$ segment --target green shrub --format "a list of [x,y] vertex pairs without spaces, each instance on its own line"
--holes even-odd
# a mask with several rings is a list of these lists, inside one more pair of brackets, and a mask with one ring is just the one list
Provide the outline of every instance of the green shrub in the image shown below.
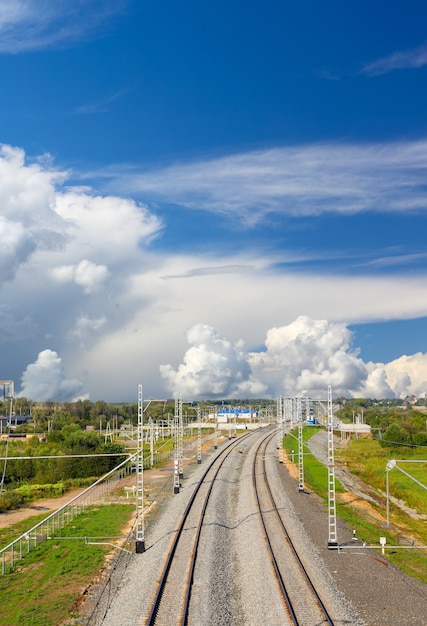
[[3,492],[0,496],[0,513],[3,513],[9,510],[13,510],[19,508],[24,502],[24,497],[20,494],[13,491],[10,492]]

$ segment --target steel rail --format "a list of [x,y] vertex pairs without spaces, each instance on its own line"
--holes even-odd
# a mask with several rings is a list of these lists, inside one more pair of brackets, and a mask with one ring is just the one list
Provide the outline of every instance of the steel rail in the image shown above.
[[168,554],[165,563],[146,624],[148,626],[154,626],[173,561],[184,527],[197,496],[207,476],[219,459],[224,455],[213,477],[204,501],[195,536],[186,586],[182,610],[181,625],[184,626],[187,624],[189,606],[191,598],[191,592],[197,555],[198,546],[204,517],[214,482],[220,470],[228,456],[240,443],[244,439],[252,435],[254,432],[249,432],[236,439],[223,448],[210,463],[197,484],[189,500],[181,519]]
[[279,511],[271,489],[266,470],[265,453],[267,447],[274,435],[274,433],[264,438],[259,444],[256,450],[253,465],[253,482],[261,520],[266,540],[270,553],[275,571],[279,584],[281,590],[292,621],[295,626],[298,626],[299,621],[292,603],[276,558],[272,544],[269,536],[260,501],[259,494],[258,483],[256,475],[256,462],[259,457],[261,447],[264,446],[262,457],[262,469],[265,486],[277,519],[288,544],[304,578],[318,605],[326,621],[329,626],[334,626],[334,622],[330,616],[317,591],[289,535]]

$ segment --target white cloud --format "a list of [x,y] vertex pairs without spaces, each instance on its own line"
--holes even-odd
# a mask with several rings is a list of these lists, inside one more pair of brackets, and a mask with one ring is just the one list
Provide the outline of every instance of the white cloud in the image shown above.
[[252,226],[273,212],[298,217],[327,213],[350,214],[367,211],[383,212],[425,210],[427,202],[424,182],[427,170],[427,140],[420,141],[370,144],[320,144],[255,151],[191,163],[178,164],[156,171],[143,173],[133,170],[127,173],[120,169],[115,178],[113,173],[100,172],[100,177],[112,177],[109,185],[123,192],[143,193],[148,198],[158,199],[190,208],[208,211],[240,219]]
[[66,45],[98,35],[101,29],[106,27],[111,18],[122,12],[129,3],[128,0],[54,0],[2,0],[0,18],[0,52],[11,53],[16,53],[62,45]]
[[378,398],[379,399],[391,397],[394,395],[391,391],[391,389],[387,381],[387,374],[384,368],[381,364],[367,363],[367,377],[363,385],[361,385],[359,394],[354,394],[360,397]]
[[342,393],[345,388],[349,393],[360,384],[360,380],[366,375],[364,363],[349,349],[352,335],[345,324],[331,323],[325,320],[313,320],[306,316],[301,316],[289,325],[269,330],[266,337],[266,353],[254,353],[250,354],[250,363],[255,376],[266,383],[271,395],[279,385],[285,395],[318,394],[330,384],[334,389],[334,393]]
[[42,248],[51,248],[58,245],[62,240],[61,224],[62,220],[56,215],[53,206],[56,187],[62,184],[68,175],[65,171],[55,170],[51,167],[50,157],[46,155],[35,161],[31,162],[26,159],[24,151],[4,144],[0,144],[0,202],[4,224],[15,225],[15,233],[19,229],[25,231],[27,243]]
[[176,371],[170,364],[160,366],[160,371],[169,389],[175,397],[181,395],[186,398],[221,397],[240,397],[247,394],[260,395],[265,391],[263,385],[252,385],[250,379],[250,369],[246,359],[238,346],[232,344],[217,333],[212,327],[202,324],[197,324],[188,330],[187,339],[191,347],[184,356],[183,361]]
[[102,255],[111,260],[116,260],[121,258],[139,245],[149,243],[159,232],[162,226],[160,220],[143,205],[131,200],[115,196],[101,196],[92,194],[88,189],[76,189],[70,188],[63,192],[56,194],[54,208],[56,213],[67,227],[68,238],[72,239],[73,248],[79,248],[85,251],[92,250],[95,246],[98,255]]
[[[54,166],[50,157],[30,161],[23,151],[5,145],[0,150],[0,202],[3,210],[0,225],[4,248],[0,250],[0,347],[7,370],[2,376],[18,380],[35,354],[55,346],[71,379],[82,380],[91,397],[112,400],[134,398],[140,381],[150,396],[165,397],[165,381],[176,390],[184,380],[187,389],[203,394],[212,376],[216,390],[223,389],[225,395],[257,396],[281,390],[285,384],[281,368],[286,359],[277,346],[282,341],[290,353],[292,325],[304,311],[313,320],[328,320],[320,332],[316,323],[304,326],[305,337],[299,362],[300,376],[290,373],[289,388],[301,389],[331,384],[355,389],[367,370],[365,384],[378,385],[381,375],[346,348],[352,343],[345,326],[330,329],[329,325],[427,316],[424,276],[411,273],[376,275],[372,269],[365,275],[322,274],[319,270],[294,273],[290,262],[296,258],[286,250],[280,254],[241,245],[218,253],[213,232],[211,247],[189,254],[150,245],[165,226],[145,205],[121,196],[95,194],[89,187],[66,187],[71,175]],[[419,146],[407,146],[406,162],[419,162]],[[185,330],[194,326],[199,330],[191,335],[189,358],[180,363],[187,349]],[[319,351],[318,332],[330,346],[323,355]],[[397,384],[384,373],[381,380],[395,391]],[[159,374],[159,367],[167,363],[164,379]],[[314,366],[310,367],[307,355],[311,349]],[[242,347],[241,337],[250,348],[247,353]],[[413,388],[417,379],[408,369]],[[199,360],[199,369],[194,369],[196,356]],[[209,330],[203,337],[201,325]],[[265,351],[256,352],[266,342]]]
[[98,265],[85,259],[75,266],[62,266],[52,269],[52,276],[59,282],[74,282],[76,285],[81,286],[85,294],[92,294],[102,289],[109,277],[110,273],[105,265]]
[[300,316],[293,323],[267,331],[264,351],[246,353],[234,346],[209,326],[196,325],[187,332],[188,342],[193,345],[186,352],[180,365],[175,370],[171,365],[161,366],[160,370],[172,395],[190,398],[219,398],[229,397],[240,398],[262,396],[274,397],[279,395],[288,396],[308,395],[317,398],[325,397],[326,389],[331,385],[335,396],[382,398],[424,394],[427,390],[426,368],[427,354],[401,358],[388,364],[364,363],[352,346],[353,335],[345,324],[312,319],[306,316]]
[[372,76],[376,76],[386,74],[395,70],[403,69],[418,68],[427,65],[427,44],[423,44],[415,48],[404,51],[398,51],[369,63],[362,68],[362,73]]
[[3,0],[1,6],[0,25],[3,29],[6,26],[18,23],[27,20],[32,15],[31,4],[28,0]]
[[404,397],[408,395],[424,396],[427,392],[427,354],[423,353],[418,353],[408,356],[404,355],[390,362],[383,367],[385,371],[390,384],[396,392],[399,397]]
[[10,221],[0,216],[0,282],[6,281],[13,278],[20,264],[26,262],[33,251],[35,247],[34,243],[31,238],[26,232],[22,224]]
[[[28,160],[23,150],[6,145],[0,145],[0,203],[2,210],[0,221],[0,231],[2,242],[0,249],[0,282],[14,277],[21,266],[37,253],[42,257],[45,252],[49,257],[49,269],[57,267],[55,275],[63,278],[67,276],[85,289],[88,293],[107,278],[107,263],[119,263],[140,245],[149,243],[161,228],[160,220],[149,212],[146,207],[131,200],[109,196],[97,196],[88,188],[63,188],[70,173],[54,168],[48,155],[33,161]],[[55,254],[62,263],[54,263]]]
[[35,401],[47,401],[51,400],[60,401],[73,401],[86,398],[87,394],[82,394],[83,384],[77,380],[69,379],[65,377],[61,359],[56,352],[47,349],[39,353],[37,360],[28,366],[22,376],[22,386],[19,396],[25,397]]
[[0,149],[0,202],[2,209],[0,232],[2,243],[0,250],[0,345],[7,346],[7,368],[14,371],[8,374],[16,378],[19,363],[19,377],[29,361],[28,355],[36,353],[51,342],[58,347],[68,368],[77,370],[76,378],[80,377],[80,365],[87,347],[103,341],[105,332],[120,328],[143,306],[145,293],[132,293],[133,276],[144,268],[149,269],[157,262],[146,250],[162,228],[160,220],[143,205],[130,199],[96,195],[87,187],[64,187],[70,174],[55,167],[48,156],[32,161],[19,149],[3,145]]
[[84,345],[85,340],[95,334],[101,331],[107,322],[107,318],[103,316],[96,318],[90,318],[88,315],[80,314],[77,319],[73,328],[68,332],[70,339],[78,339]]

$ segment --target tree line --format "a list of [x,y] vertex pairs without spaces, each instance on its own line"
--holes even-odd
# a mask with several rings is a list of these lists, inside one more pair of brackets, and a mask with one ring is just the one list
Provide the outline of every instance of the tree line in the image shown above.
[[358,398],[341,402],[341,408],[336,414],[338,418],[351,423],[355,415],[363,415],[363,421],[371,427],[374,438],[379,439],[383,447],[395,447],[400,445],[413,446],[427,446],[427,412],[413,401],[364,399]]

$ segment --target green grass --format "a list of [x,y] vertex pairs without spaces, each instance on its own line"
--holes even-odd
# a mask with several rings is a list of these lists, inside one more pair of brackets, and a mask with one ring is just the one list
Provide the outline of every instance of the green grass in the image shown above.
[[[427,524],[425,520],[414,519],[396,507],[390,507],[392,525],[388,527],[363,509],[357,508],[350,503],[339,502],[339,494],[346,491],[336,479],[337,507],[337,515],[346,522],[350,530],[356,528],[358,538],[370,545],[379,545],[379,536],[385,536],[389,545],[398,545],[403,537],[410,537],[416,539],[417,543],[427,545]],[[355,474],[374,488],[385,491],[385,469],[388,459],[407,459],[424,458],[418,449],[401,450],[382,448],[378,442],[367,439],[354,440],[347,448],[335,450],[335,464],[344,464]],[[389,493],[396,497],[402,497],[406,504],[421,513],[427,514],[427,492],[396,469],[392,469],[389,476]],[[385,555],[389,561],[398,566],[411,575],[427,584],[427,550],[401,549],[386,549]],[[321,496],[326,506],[328,497],[327,478],[327,468],[322,464],[309,452],[308,448],[304,446],[304,480],[306,487]],[[427,481],[427,464],[415,463],[401,463],[404,469],[425,485]],[[294,452],[294,462],[298,465],[298,451],[297,430],[284,438],[283,445],[289,459],[292,460],[292,449]],[[377,513],[385,518],[386,501],[383,496],[383,507],[371,507],[372,514]],[[316,433],[317,429],[305,428],[303,432],[304,443]]]
[[[421,484],[427,485],[427,449],[419,448],[396,447],[392,448],[383,448],[378,441],[358,439],[360,440],[353,440],[351,444],[342,450],[337,450],[335,457],[336,461],[346,465],[350,471],[375,488],[384,491],[386,490],[386,465],[391,460],[405,460],[397,465]],[[389,494],[402,500],[408,507],[416,510],[417,512],[427,514],[427,490],[396,468],[389,472]],[[421,463],[415,461],[421,461],[426,461]]]
[[15,539],[36,525],[45,518],[53,512],[49,511],[48,512],[33,516],[22,521],[7,527],[0,529],[0,549],[1,549],[10,543]]
[[[328,476],[327,468],[316,459],[311,453],[306,445],[303,446],[304,464],[304,482],[314,491],[324,498],[327,498],[328,494],[327,480]],[[298,457],[298,448],[297,429],[283,439],[283,446],[290,460],[292,460],[292,449],[293,451],[293,460],[297,466],[299,462]],[[303,443],[305,443],[319,430],[312,428],[303,428]],[[336,492],[345,491],[339,481],[336,481]]]
[[[121,535],[121,530],[135,511],[134,506],[125,504],[91,507],[77,517],[52,539],[40,544],[16,564],[15,571],[0,578],[0,613],[2,626],[47,626],[56,626],[72,615],[77,610],[77,601],[83,589],[98,576],[106,555],[111,547],[103,545],[88,545],[85,541],[85,537],[91,537],[94,542],[97,537],[115,537]],[[14,537],[20,530],[17,525],[13,527]],[[31,518],[32,526],[35,518]]]

